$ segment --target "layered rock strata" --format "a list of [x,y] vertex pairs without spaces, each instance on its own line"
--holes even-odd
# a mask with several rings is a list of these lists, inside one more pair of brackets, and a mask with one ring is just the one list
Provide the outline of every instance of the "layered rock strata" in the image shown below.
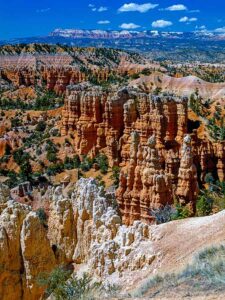
[[118,165],[122,168],[117,196],[123,217],[123,222],[130,225],[135,220],[151,221],[149,210],[171,203],[176,198],[182,205],[188,205],[194,212],[196,199],[199,191],[198,185],[202,185],[206,174],[212,172],[220,181],[224,179],[225,153],[224,142],[212,142],[206,135],[204,139],[199,139],[195,129],[187,137],[188,119],[188,99],[164,95],[157,96],[147,94],[131,88],[124,88],[118,91],[107,92],[98,87],[94,87],[87,84],[68,87],[63,113],[62,132],[63,136],[69,134],[74,137],[74,149],[79,154],[94,157],[100,152],[104,152],[108,157],[110,166]]
[[155,134],[158,148],[164,148],[166,143],[171,147],[170,144],[174,144],[181,143],[186,132],[187,118],[187,99],[182,99],[167,97],[162,98],[141,93],[134,90],[122,89],[117,92],[106,93],[100,88],[84,85],[68,87],[63,114],[63,119],[62,134],[66,134],[71,133],[75,135],[75,148],[80,155],[95,153],[105,147],[111,161],[117,162],[117,161],[126,163],[129,156],[131,134],[135,129],[140,135],[140,139],[142,144],[146,142],[151,134]]
[[[49,90],[54,91],[59,95],[64,94],[68,85],[75,84],[82,82],[87,81],[89,72],[96,81],[107,81],[112,72],[119,72],[115,66],[111,68],[107,66],[98,67],[97,65],[88,65],[88,59],[81,55],[81,59],[77,58],[76,64],[73,57],[67,54],[47,55],[29,55],[25,53],[24,55],[0,55],[0,79],[7,83],[10,83],[14,88],[18,88],[22,86],[30,87],[40,86]],[[88,53],[86,53],[87,57]]]

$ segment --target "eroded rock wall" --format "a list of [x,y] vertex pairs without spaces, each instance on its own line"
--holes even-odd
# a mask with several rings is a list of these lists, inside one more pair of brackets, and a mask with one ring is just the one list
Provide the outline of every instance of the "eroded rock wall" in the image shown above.
[[133,226],[129,227],[121,224],[121,219],[112,194],[107,194],[99,187],[93,179],[87,179],[81,178],[76,185],[71,187],[70,195],[63,195],[61,187],[53,188],[47,192],[51,202],[47,226],[43,224],[36,212],[32,212],[29,207],[9,200],[5,189],[1,189],[0,240],[0,264],[1,268],[0,281],[0,294],[2,300],[35,300],[40,298],[43,293],[43,288],[38,285],[37,280],[42,273],[50,273],[57,265],[74,266],[78,269],[80,265],[86,264],[89,271],[94,276],[106,277],[114,273],[121,274],[129,270],[139,270],[151,264],[155,257],[152,251],[141,247],[141,244],[151,240],[151,231],[149,226],[138,221]]
[[[120,182],[117,192],[117,197],[123,217],[123,223],[132,224],[134,220],[141,220],[151,222],[150,210],[173,202],[175,198],[183,205],[188,205],[190,209],[194,213],[196,201],[200,187],[204,182],[205,175],[211,171],[221,182],[224,178],[225,162],[224,142],[213,142],[206,134],[204,139],[199,139],[195,129],[187,136],[188,124],[188,99],[173,96],[163,95],[156,96],[147,94],[131,88],[124,88],[118,91],[105,92],[99,87],[94,87],[87,84],[68,87],[63,114],[62,131],[63,135],[71,134],[74,138],[74,146],[78,154],[94,157],[100,152],[104,152],[108,157],[110,166],[119,165],[121,169]],[[150,136],[155,141],[149,146]],[[190,140],[188,145],[186,140]]]

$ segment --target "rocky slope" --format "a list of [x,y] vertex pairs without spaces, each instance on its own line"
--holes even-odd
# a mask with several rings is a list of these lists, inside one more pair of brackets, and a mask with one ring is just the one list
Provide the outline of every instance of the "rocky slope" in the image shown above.
[[49,188],[44,196],[50,200],[50,208],[46,226],[36,212],[32,212],[28,206],[19,204],[9,199],[8,189],[1,185],[0,246],[0,263],[1,267],[0,282],[0,295],[3,300],[14,300],[38,299],[43,294],[43,290],[37,283],[38,276],[44,272],[50,272],[57,265],[70,265],[77,271],[88,270],[95,278],[100,278],[105,282],[110,281],[122,286],[123,291],[131,290],[145,279],[153,274],[167,270],[177,270],[190,260],[194,253],[210,245],[224,242],[224,212],[210,217],[184,220],[157,226],[155,225],[150,226],[138,221],[129,227],[122,225],[119,213],[113,202],[112,194],[105,194],[92,179],[81,179],[76,185],[71,187],[70,193],[66,194],[62,187]]
[[184,77],[180,78],[171,77],[165,74],[155,73],[149,76],[144,76],[139,79],[132,81],[129,85],[136,87],[140,87],[144,90],[152,91],[157,88],[159,88],[163,91],[171,92],[177,95],[182,96],[190,97],[190,95],[194,93],[198,90],[199,94],[205,99],[211,99],[219,101],[223,106],[225,99],[225,83],[210,83],[193,76]]
[[[0,47],[0,77],[2,90],[8,89],[17,88],[21,86],[32,87],[45,87],[49,90],[53,90],[58,94],[64,94],[67,85],[78,83],[88,80],[92,80],[105,82],[111,78],[125,74],[130,64],[134,68],[133,73],[140,71],[145,68],[144,64],[147,63],[147,67],[160,69],[160,64],[152,64],[138,54],[118,50],[99,48],[100,49],[90,48],[89,49],[72,47],[30,44],[25,46],[4,46]],[[132,70],[129,69],[132,75]]]

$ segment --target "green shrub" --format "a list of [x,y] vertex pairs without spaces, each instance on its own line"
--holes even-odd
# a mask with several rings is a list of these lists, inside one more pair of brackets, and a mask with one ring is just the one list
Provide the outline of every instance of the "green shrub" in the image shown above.
[[116,186],[114,187],[118,187],[119,185],[120,169],[118,166],[114,166],[112,169],[112,173],[111,178],[113,180],[113,184]]
[[20,170],[19,175],[23,182],[24,181],[32,181],[32,168],[29,161],[30,160],[26,161],[21,165],[20,166]]
[[137,73],[131,75],[131,79],[135,80],[136,79],[140,78],[140,75]]
[[55,297],[56,300],[96,300],[101,299],[102,288],[102,284],[97,282],[92,282],[92,278],[85,272],[82,277],[79,278],[75,275],[70,277],[71,273],[67,271],[62,267],[58,267],[49,274],[41,274],[38,279],[39,285],[46,287],[45,295],[48,297],[51,295]]
[[64,160],[64,169],[69,170],[73,169],[74,168],[73,159],[68,157],[67,156]]
[[47,159],[51,162],[56,163],[57,159],[57,154],[58,150],[55,144],[50,140],[48,140],[47,143],[46,147],[47,153],[46,158],[47,156]]
[[44,121],[40,121],[37,125],[36,127],[36,131],[42,132],[45,131],[46,127],[46,123]]
[[212,173],[208,173],[206,174],[204,180],[205,178],[205,183],[209,184],[210,185],[214,183],[215,181],[214,177],[213,177]]
[[73,159],[73,162],[74,168],[79,168],[81,163],[79,155],[75,155]]
[[63,103],[63,98],[59,98],[53,91],[46,91],[45,94],[42,95],[37,97],[33,106],[33,109],[38,110],[46,110],[53,109],[57,106],[61,106]]
[[151,72],[149,68],[146,68],[142,70],[141,73],[142,74],[146,76],[148,76],[152,73]]
[[52,294],[56,297],[56,300],[66,299],[65,296],[65,283],[68,278],[69,278],[70,274],[70,272],[65,270],[63,267],[59,267],[55,269],[49,274],[45,273],[40,274],[37,280],[37,281],[40,286],[44,286],[46,288],[45,292],[45,296],[48,297]]
[[108,171],[108,159],[106,155],[104,154],[100,154],[94,159],[94,163],[95,161],[99,167],[102,174],[106,174]]
[[22,121],[20,119],[16,117],[16,118],[11,119],[11,126],[13,127],[17,127],[22,126]]
[[212,211],[213,205],[213,200],[211,196],[209,191],[205,190],[204,192],[203,190],[197,200],[196,207],[197,215],[200,216],[205,216],[209,215]]
[[10,188],[14,188],[19,183],[19,179],[17,174],[13,171],[8,171],[10,172],[4,172],[4,175],[8,177],[9,177],[9,178],[6,183],[7,183],[7,184]]
[[175,215],[177,214],[177,210],[170,205],[166,205],[157,209],[153,209],[150,211],[151,217],[152,215],[155,219],[157,223],[157,224],[161,224],[169,222],[174,219]]
[[57,160],[57,154],[54,152],[47,152],[47,155],[46,156],[49,161],[55,163]]
[[153,90],[153,95],[159,95],[162,91],[163,90],[159,87],[156,87],[154,91]]
[[48,167],[46,171],[47,175],[52,176],[57,175],[55,174],[61,173],[64,169],[64,168],[63,164],[59,163],[57,164],[53,164]]
[[15,161],[19,166],[26,162],[30,159],[30,157],[29,153],[25,152],[23,148],[21,148],[17,149],[17,150],[13,152],[13,157]]
[[82,161],[80,165],[81,170],[85,172],[90,170],[92,168],[93,164],[93,159],[90,158],[86,156],[84,156]]
[[47,216],[44,209],[43,208],[39,208],[36,212],[37,215],[39,219],[41,224],[44,225],[45,225],[47,220]]
[[7,142],[5,149],[5,154],[3,155],[10,155],[11,153],[11,148]]
[[188,208],[189,207],[183,206],[182,205],[178,203],[177,205],[176,203],[175,210],[174,214],[173,214],[171,219],[174,220],[184,219],[190,217],[191,213]]
[[101,175],[100,175],[96,177],[96,179],[99,185],[100,186],[104,188],[105,188],[105,182],[103,180]]

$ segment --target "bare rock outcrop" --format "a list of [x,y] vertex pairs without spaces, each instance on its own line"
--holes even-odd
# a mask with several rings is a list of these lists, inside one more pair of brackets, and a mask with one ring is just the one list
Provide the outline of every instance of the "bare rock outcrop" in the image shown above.
[[21,255],[21,251],[20,236],[23,223],[26,216],[29,212],[29,208],[25,206],[15,202],[9,201],[6,206],[1,213],[0,218],[0,263],[1,267],[0,280],[0,291],[1,299],[7,300],[22,299],[23,293],[23,282],[22,275],[24,266],[23,261]]
[[[110,166],[118,165],[122,168],[120,178],[120,184],[117,193],[117,199],[120,205],[123,223],[130,224],[135,220],[144,220],[148,222],[152,221],[149,212],[152,208],[158,208],[166,204],[171,204],[175,196],[182,205],[188,205],[193,212],[198,193],[198,186],[204,184],[205,175],[211,172],[222,181],[224,177],[225,163],[224,142],[214,142],[206,136],[202,139],[197,136],[196,129],[189,133],[191,137],[187,137],[188,127],[188,99],[169,95],[150,95],[131,88],[124,88],[118,91],[107,92],[98,87],[84,84],[68,87],[63,114],[62,134],[74,136],[74,146],[78,154],[94,157],[99,153],[103,152],[108,156]],[[182,150],[183,144],[188,138],[191,138],[187,151]],[[154,147],[148,147],[149,136],[154,136]],[[181,200],[182,196],[186,201]]]
[[[99,276],[106,276],[115,272],[121,273],[127,269],[132,269],[144,267],[146,264],[150,264],[153,258],[151,252],[146,255],[139,250],[139,255],[136,257],[135,249],[139,246],[142,241],[150,238],[150,230],[149,226],[137,221],[133,226],[134,227],[121,226],[121,218],[118,213],[118,210],[114,208],[111,195],[104,195],[102,189],[97,187],[93,181],[86,179],[82,179],[79,184],[79,193],[77,193],[75,188],[74,196],[76,194],[75,208],[78,214],[78,223],[82,225],[83,228],[87,228],[87,231],[82,231],[80,237],[78,234],[78,244],[75,253],[74,259],[78,262],[77,259],[85,258],[89,264],[90,268]],[[83,252],[85,248],[90,250],[87,253]],[[79,222],[79,219],[83,220]],[[86,220],[84,224],[82,223]]]
[[129,156],[130,138],[131,132],[135,129],[140,135],[141,143],[145,143],[150,135],[155,134],[156,138],[157,148],[164,148],[165,142],[170,143],[181,143],[187,128],[187,99],[181,99],[170,97],[161,97],[152,96],[130,89],[124,88],[116,92],[105,93],[101,88],[85,85],[68,87],[63,111],[62,134],[74,134],[74,145],[77,152],[81,155],[88,154],[92,156],[96,155],[100,151],[104,149],[112,166],[121,162],[126,162]]
[[151,240],[151,231],[148,225],[137,221],[130,227],[123,225],[113,195],[105,193],[96,183],[94,179],[87,179],[81,178],[68,194],[64,196],[61,187],[55,188],[47,193],[51,203],[49,210],[48,223],[44,225],[36,212],[32,212],[28,206],[10,200],[2,199],[5,204],[0,216],[0,263],[2,270],[0,277],[0,294],[2,300],[32,300],[39,299],[43,293],[43,288],[37,284],[38,276],[43,273],[48,273],[58,265],[76,265],[76,269],[85,264],[90,272],[95,276],[106,277],[114,273],[120,276],[127,270],[138,270],[150,265],[154,259],[154,255],[152,251],[141,248],[141,244]]
[[[43,289],[37,284],[37,276],[44,272],[50,272],[57,265],[74,266],[76,270],[88,270],[95,277],[101,278],[105,282],[110,281],[124,284],[127,288],[132,288],[132,283],[141,280],[165,266],[174,258],[174,248],[183,257],[182,247],[191,250],[192,239],[186,237],[193,235],[193,230],[198,230],[199,234],[194,236],[195,241],[193,249],[197,249],[196,244],[200,248],[209,243],[208,237],[214,240],[215,236],[218,243],[224,236],[224,212],[218,215],[205,218],[185,220],[180,223],[176,222],[176,231],[180,233],[175,237],[174,232],[174,223],[159,225],[148,225],[136,219],[131,226],[122,225],[122,219],[112,194],[104,192],[102,188],[97,185],[94,179],[88,179],[82,178],[73,186],[68,194],[65,194],[61,187],[54,188],[48,191],[48,196],[51,203],[49,210],[48,226],[44,226],[36,213],[31,211],[29,207],[7,199],[7,195],[2,192],[3,197],[1,203],[6,203],[0,215],[0,264],[1,268],[0,281],[0,294],[2,300],[18,300],[39,299],[43,293]],[[155,138],[152,136],[148,144],[150,158],[148,167],[151,171],[151,164],[157,164],[155,145]],[[216,219],[220,220],[219,226],[211,226],[207,232],[208,221],[215,224]],[[171,234],[176,247],[170,246],[167,239]],[[185,251],[185,259],[190,258],[190,254]],[[176,241],[178,236],[184,243]],[[167,247],[173,248],[168,254]],[[150,177],[156,175],[150,172]],[[185,232],[185,237],[181,233]]]
[[49,242],[47,238],[47,234],[46,230],[41,223],[36,213],[31,212],[31,210],[28,206],[6,199],[2,192],[1,194],[1,203],[4,203],[4,207],[1,207],[0,220],[0,264],[1,268],[0,281],[0,295],[2,300],[16,300],[21,299],[25,300],[32,299],[34,300],[39,298],[43,293],[43,288],[37,285],[37,278],[42,273],[51,271],[55,265],[55,257]]
[[199,190],[198,186],[197,175],[197,171],[196,167],[193,162],[193,154],[191,146],[191,138],[188,134],[184,139],[184,142],[182,147],[181,156],[180,166],[179,170],[177,187],[176,191],[176,195],[178,200],[180,204],[184,205],[188,204],[191,211],[194,212],[195,210],[195,204]]
[[53,268],[55,267],[56,263],[55,257],[49,241],[47,237],[46,230],[40,221],[36,213],[30,212],[26,217],[23,222],[20,238],[21,250],[23,264],[24,270],[23,295],[23,299],[35,300],[39,298],[43,293],[43,287],[37,285],[37,281],[39,276],[44,273],[50,273]]
[[160,160],[158,152],[156,148],[156,140],[155,136],[151,136],[147,142],[147,145],[143,147],[138,144],[138,134],[134,132],[131,146],[130,161],[128,168],[124,167],[121,172],[120,179],[120,185],[117,191],[117,197],[123,218],[123,222],[126,224],[132,224],[134,220],[140,220],[150,222],[154,219],[150,216],[150,210],[172,203],[172,184],[169,175],[165,174],[160,164]]
[[[127,269],[139,269],[141,260],[141,268],[152,261],[152,253],[148,255],[140,253],[136,258],[135,252],[140,243],[150,238],[150,230],[149,226],[137,221],[132,227],[122,226],[122,221],[117,209],[115,207],[115,200],[111,194],[106,194],[101,188],[97,186],[95,180],[91,179],[80,179],[74,188],[69,199],[59,197],[55,197],[51,206],[48,224],[48,236],[52,246],[55,245],[56,249],[56,255],[59,262],[67,263],[72,262],[78,265],[86,263],[95,275],[102,276],[106,276],[115,272],[121,273]],[[73,213],[70,212],[72,207]]]

